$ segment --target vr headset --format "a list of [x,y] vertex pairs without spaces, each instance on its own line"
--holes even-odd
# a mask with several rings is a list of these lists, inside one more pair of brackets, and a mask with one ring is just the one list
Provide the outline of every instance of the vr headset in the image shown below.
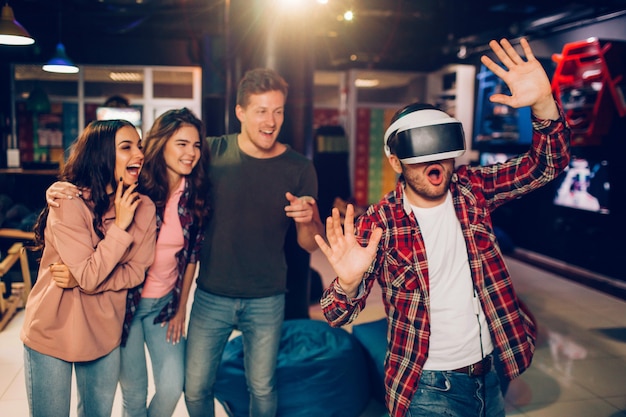
[[465,151],[465,144],[463,128],[461,123],[444,112],[429,104],[414,103],[398,111],[393,117],[391,123],[384,136],[384,148],[387,156],[396,155],[401,162],[407,164],[415,164],[453,158],[463,155]]

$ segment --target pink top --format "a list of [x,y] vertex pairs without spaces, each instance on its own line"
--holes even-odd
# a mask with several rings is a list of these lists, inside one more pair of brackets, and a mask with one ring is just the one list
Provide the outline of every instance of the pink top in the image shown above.
[[[115,208],[111,207],[103,218],[104,239],[99,238],[93,229],[93,215],[83,198],[57,200],[61,207],[50,209],[45,230],[45,247],[42,254],[37,280],[30,294],[26,305],[23,326],[20,336],[25,345],[40,353],[70,362],[89,361],[105,356],[120,344],[125,313],[127,289],[137,286],[144,280],[146,271],[153,261],[156,235],[156,213],[154,204],[147,196],[141,196],[141,201],[135,214],[133,223],[125,231],[115,225]],[[49,264],[62,262],[66,265],[78,283],[78,287],[67,289],[59,288],[52,279],[49,268]]]
[[163,221],[160,228],[156,244],[156,251],[154,263],[149,269],[142,291],[142,298],[160,298],[166,295],[174,288],[178,275],[176,254],[182,250],[184,245],[184,239],[180,220],[178,210],[179,201],[185,187],[185,179],[184,177],[176,191],[172,193],[166,204],[163,215]]

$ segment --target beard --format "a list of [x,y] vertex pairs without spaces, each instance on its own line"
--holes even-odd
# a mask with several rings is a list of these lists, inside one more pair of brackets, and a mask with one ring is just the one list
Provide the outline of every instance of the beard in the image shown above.
[[444,199],[448,191],[453,172],[453,163],[446,163],[439,162],[435,163],[427,163],[420,167],[408,168],[404,165],[402,167],[402,173],[405,180],[406,187],[415,195],[425,200],[433,202],[439,202]]

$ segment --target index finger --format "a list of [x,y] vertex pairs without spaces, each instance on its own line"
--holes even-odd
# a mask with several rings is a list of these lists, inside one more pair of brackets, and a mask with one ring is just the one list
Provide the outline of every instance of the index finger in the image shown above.
[[138,183],[133,183],[124,191],[124,195],[128,197],[132,197],[131,203],[139,199],[139,195],[137,191],[138,185]]
[[286,199],[292,204],[298,200],[298,197],[293,194],[290,192],[286,192],[285,195]]

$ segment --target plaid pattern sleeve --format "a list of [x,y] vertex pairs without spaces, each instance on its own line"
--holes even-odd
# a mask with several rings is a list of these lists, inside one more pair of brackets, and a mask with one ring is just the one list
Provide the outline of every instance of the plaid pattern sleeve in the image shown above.
[[562,112],[561,117],[558,121],[537,119],[533,117],[533,140],[530,149],[524,153],[503,163],[482,167],[471,168],[464,166],[459,169],[458,176],[462,180],[471,181],[473,184],[464,184],[469,193],[475,193],[477,200],[484,200],[487,205],[487,209],[491,211],[503,204],[524,195],[545,185],[557,177],[567,166],[570,160],[569,145],[569,130]]
[[128,290],[127,295],[126,305],[126,309],[124,321],[122,329],[122,333],[121,346],[124,347],[128,338],[129,333],[132,321],[133,318],[138,306],[141,299],[141,293],[142,285]]

